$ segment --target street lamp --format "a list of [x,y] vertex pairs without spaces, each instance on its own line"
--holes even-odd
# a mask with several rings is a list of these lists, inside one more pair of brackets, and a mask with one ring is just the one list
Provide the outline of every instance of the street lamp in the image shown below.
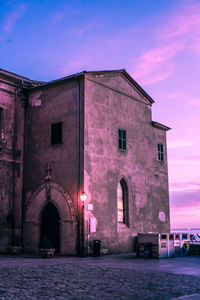
[[84,257],[85,253],[84,248],[85,250],[85,239],[84,234],[85,236],[84,229],[84,211],[85,201],[87,200],[87,196],[85,192],[83,191],[81,195],[80,194],[80,198],[82,202],[82,227],[81,234],[82,232],[81,236],[82,234],[81,243],[82,241],[81,246],[81,256]]

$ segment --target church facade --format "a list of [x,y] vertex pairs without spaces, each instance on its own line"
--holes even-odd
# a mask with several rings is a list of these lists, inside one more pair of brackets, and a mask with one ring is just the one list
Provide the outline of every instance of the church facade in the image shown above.
[[[125,70],[109,71],[83,72],[49,82],[38,82],[0,69],[0,125],[1,129],[0,150],[1,175],[0,186],[0,252],[6,252],[8,244],[15,244],[17,240],[22,246],[24,252],[38,253],[44,237],[49,241],[57,253],[65,255],[81,255],[92,254],[93,240],[101,240],[102,253],[115,253],[133,251],[137,232],[170,232],[168,180],[166,138],[166,133],[170,128],[152,120],[151,112],[153,100],[133,79]],[[86,201],[81,201],[81,195],[86,196]]]

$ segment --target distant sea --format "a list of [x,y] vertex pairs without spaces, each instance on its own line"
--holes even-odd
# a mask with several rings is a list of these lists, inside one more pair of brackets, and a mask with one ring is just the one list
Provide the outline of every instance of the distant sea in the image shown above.
[[174,233],[179,233],[177,232],[184,233],[189,233],[193,234],[200,233],[200,228],[179,228],[177,229],[171,229],[171,232]]
[[200,228],[181,228],[177,229],[171,229],[171,232],[174,233],[189,233],[190,235],[190,242],[194,244],[200,244]]

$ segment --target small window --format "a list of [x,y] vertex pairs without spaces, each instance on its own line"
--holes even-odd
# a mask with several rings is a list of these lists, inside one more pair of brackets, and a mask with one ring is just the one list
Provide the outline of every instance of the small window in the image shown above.
[[125,152],[126,148],[126,130],[120,129],[118,129],[118,149],[120,150],[124,150]]
[[164,159],[163,144],[158,144],[158,160],[163,162],[164,160]]
[[167,239],[167,235],[166,234],[162,234],[160,238],[162,240],[166,240]]
[[61,144],[62,142],[62,122],[57,123],[51,124],[51,145],[57,144]]
[[183,233],[182,236],[182,240],[187,240],[188,236],[187,238],[187,233]]
[[129,223],[128,221],[129,217],[128,208],[128,188],[125,180],[123,179],[118,183],[117,192],[117,203],[118,221],[119,223],[123,223],[127,225],[127,227]]

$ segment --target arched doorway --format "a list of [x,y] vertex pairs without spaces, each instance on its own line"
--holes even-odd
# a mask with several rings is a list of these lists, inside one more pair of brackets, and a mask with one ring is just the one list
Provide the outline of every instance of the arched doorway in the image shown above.
[[49,244],[50,244],[52,248],[55,248],[55,252],[58,253],[60,252],[60,225],[59,220],[60,222],[60,217],[58,211],[56,207],[53,203],[49,202],[44,208],[41,215],[40,232],[40,247],[44,247],[44,243]]
[[[78,223],[77,223],[75,210],[71,199],[67,192],[65,192],[63,188],[56,183],[50,182],[50,192],[52,201],[47,201],[46,194],[46,183],[42,184],[31,196],[27,196],[25,210],[25,215],[23,235],[24,243],[24,251],[31,253],[31,252],[38,253],[40,246],[41,248],[40,237],[44,233],[45,229],[42,229],[45,218],[46,210],[48,214],[48,204],[53,205],[53,210],[57,212],[57,217],[55,216],[53,221],[58,225],[53,227],[61,229],[57,231],[57,240],[57,247],[59,254],[66,255],[76,255],[77,237]],[[47,220],[49,219],[47,215]]]

